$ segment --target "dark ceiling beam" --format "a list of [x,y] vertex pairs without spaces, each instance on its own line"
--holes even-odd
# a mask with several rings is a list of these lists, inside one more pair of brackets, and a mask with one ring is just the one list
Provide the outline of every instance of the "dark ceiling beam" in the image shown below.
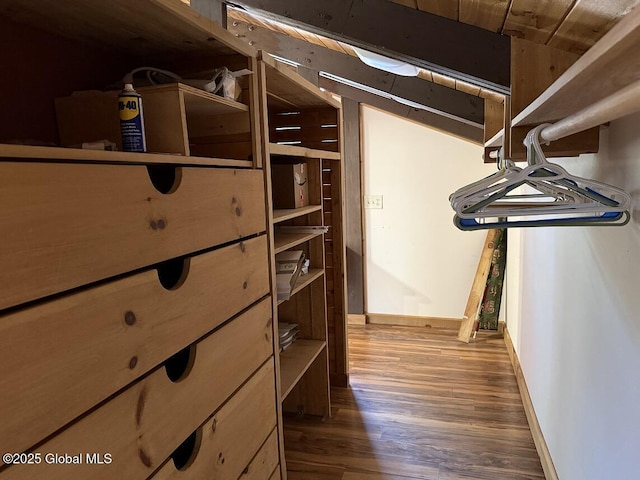
[[233,3],[256,11],[275,20],[391,57],[507,95],[510,87],[510,37],[442,17],[406,7],[387,0],[316,0],[312,2],[284,0],[233,0]]
[[484,121],[484,99],[415,77],[403,77],[366,66],[357,58],[275,32],[261,27],[250,25],[243,21],[236,20],[230,15],[228,30],[243,39],[256,48],[297,63],[313,70],[326,72],[392,95],[406,99],[458,120],[476,125],[482,125]]
[[227,28],[227,10],[226,5],[220,0],[190,0],[190,6],[200,14],[213,20],[225,28]]
[[319,77],[319,86],[329,91],[358,102],[363,103],[387,112],[443,132],[469,141],[479,145],[483,145],[483,128],[459,122],[451,119],[431,112],[410,107],[389,99],[360,90],[326,78]]

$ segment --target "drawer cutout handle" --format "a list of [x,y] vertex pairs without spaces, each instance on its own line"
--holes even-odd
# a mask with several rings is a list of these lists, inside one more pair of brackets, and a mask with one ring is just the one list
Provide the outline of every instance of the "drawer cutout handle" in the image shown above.
[[185,379],[191,371],[195,362],[196,350],[196,344],[191,345],[186,347],[167,359],[164,363],[165,370],[168,377],[173,383],[177,383]]
[[151,182],[157,191],[163,194],[170,194],[175,192],[180,185],[182,177],[182,168],[169,165],[149,165],[146,167]]
[[180,471],[183,471],[189,468],[193,463],[197,455],[201,445],[202,435],[201,428],[196,429],[189,437],[178,446],[171,455],[175,468]]
[[180,257],[163,262],[157,266],[157,272],[159,281],[163,288],[167,290],[176,290],[184,284],[188,275],[190,266],[190,257]]

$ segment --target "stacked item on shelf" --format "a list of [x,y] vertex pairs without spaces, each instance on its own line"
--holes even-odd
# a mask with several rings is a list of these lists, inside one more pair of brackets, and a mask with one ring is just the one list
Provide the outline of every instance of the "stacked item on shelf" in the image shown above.
[[301,250],[287,250],[276,255],[276,279],[278,300],[288,300],[299,276],[300,276],[305,259],[305,253]]
[[[316,235],[328,233],[329,226],[315,225],[291,225],[283,226],[279,225],[274,228],[275,234],[307,234]],[[303,276],[308,274],[310,266],[310,258],[304,258],[302,264],[299,276]],[[287,286],[284,284],[285,278],[281,276],[281,280],[284,289]],[[277,273],[281,273],[279,270]]]
[[296,339],[299,335],[300,331],[298,324],[292,324],[284,322],[279,322],[278,327],[279,339],[280,351],[287,349]]

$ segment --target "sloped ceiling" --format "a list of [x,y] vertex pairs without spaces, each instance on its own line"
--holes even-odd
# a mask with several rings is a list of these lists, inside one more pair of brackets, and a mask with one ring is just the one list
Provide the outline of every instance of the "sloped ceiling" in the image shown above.
[[638,0],[410,0],[387,0],[414,10],[430,13],[501,34],[513,36],[579,54],[583,54],[623,16],[636,4]]
[[[349,43],[421,66],[419,79],[468,95],[469,114],[462,113],[459,119],[464,122],[473,117],[477,104],[473,99],[501,102],[508,91],[509,50],[503,48],[505,40],[512,36],[579,54],[583,53],[618,22],[639,0],[330,0],[302,1],[292,4],[283,0],[237,0],[244,10],[229,9],[229,29],[258,48],[265,48],[259,43],[265,38],[251,34],[254,29],[267,30],[281,36],[277,44],[282,45],[284,36],[352,58],[356,55]],[[399,88],[400,84],[408,85],[408,81],[398,78],[383,81],[389,83],[388,93],[411,100],[411,93],[422,89],[413,82],[411,87]],[[453,67],[445,66],[441,71],[432,59],[443,59],[443,52],[451,53],[450,57],[461,57]],[[481,79],[486,71],[492,76],[492,69],[506,71],[506,76]],[[448,96],[439,90],[432,94],[446,100]],[[428,37],[422,30],[434,28]],[[433,112],[449,115],[447,111],[438,111],[439,106]],[[400,36],[405,38],[405,42],[394,40]],[[491,63],[478,68],[476,63]],[[421,44],[417,48],[408,39]],[[367,23],[366,27],[353,27],[363,23]],[[478,36],[478,29],[487,32]],[[452,40],[451,31],[458,35]],[[427,38],[432,42],[425,46]],[[397,95],[393,89],[402,91]]]

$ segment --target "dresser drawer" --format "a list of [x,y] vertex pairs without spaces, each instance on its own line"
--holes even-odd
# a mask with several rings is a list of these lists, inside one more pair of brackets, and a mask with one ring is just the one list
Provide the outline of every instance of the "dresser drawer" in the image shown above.
[[280,471],[279,458],[278,432],[275,428],[267,440],[263,445],[260,450],[245,469],[238,480],[269,480],[271,477],[270,472]]
[[161,286],[157,270],[151,270],[14,312],[0,317],[0,403],[3,420],[0,424],[0,452],[19,452],[30,447],[157,365],[168,357],[209,332],[229,318],[269,293],[267,241],[265,235],[189,258],[182,284],[170,291]]
[[277,440],[275,395],[273,362],[267,362],[241,390],[210,419],[199,430],[200,442],[187,458],[187,466],[178,471],[173,460],[169,460],[152,479],[157,480],[198,480],[209,478],[220,480],[268,480],[280,460]]
[[271,480],[281,480],[282,477],[281,476],[280,470],[279,469],[275,471],[274,472],[270,478],[268,479]]
[[[37,465],[12,465],[2,473],[2,480],[42,479],[50,480],[76,478],[84,478],[112,480],[118,478],[130,480],[145,479],[161,466],[178,445],[203,423],[266,361],[273,362],[271,299],[268,297],[255,306],[197,343],[194,355],[189,356],[185,376],[174,381],[170,380],[166,369],[162,367],[156,369],[34,450],[44,456],[48,454],[111,454],[112,462],[107,465],[94,465],[85,463],[80,465],[51,465],[44,462]],[[272,366],[270,382],[274,383]]]
[[247,236],[265,230],[264,188],[262,171],[188,167],[180,168],[154,166],[152,175],[160,189],[172,193],[162,194],[154,187],[146,166],[25,163],[0,162],[0,230],[3,236],[0,252],[0,309],[12,306]]

